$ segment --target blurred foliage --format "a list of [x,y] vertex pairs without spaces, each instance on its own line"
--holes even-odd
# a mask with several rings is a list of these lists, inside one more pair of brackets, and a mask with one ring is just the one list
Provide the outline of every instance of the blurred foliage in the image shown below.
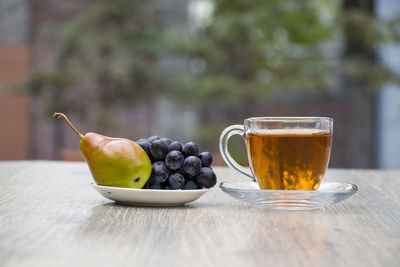
[[131,105],[141,101],[148,101],[158,92],[167,86],[158,69],[158,64],[164,52],[163,45],[163,37],[164,31],[160,7],[150,2],[117,0],[113,1],[101,0],[94,3],[87,11],[62,25],[49,25],[47,31],[61,39],[63,43],[54,64],[48,69],[35,71],[25,80],[23,87],[44,98],[49,105],[46,109],[67,111],[84,115],[92,110],[100,115],[102,112],[106,113],[108,108],[124,105]]
[[[365,88],[375,89],[388,80],[397,81],[399,77],[383,66],[374,63],[363,55],[346,56],[344,44],[345,36],[354,36],[363,48],[372,49],[381,43],[398,40],[398,32],[394,31],[400,20],[383,21],[362,10],[344,10],[340,1],[332,0],[311,0],[307,1],[287,0],[250,1],[232,0],[188,0],[189,5],[202,4],[212,8],[211,16],[193,22],[189,13],[188,31],[167,26],[168,14],[174,9],[161,1],[115,0],[98,0],[88,10],[55,30],[63,43],[57,59],[49,70],[39,70],[31,74],[24,83],[24,87],[41,96],[57,110],[85,114],[89,112],[106,112],[109,107],[132,105],[140,101],[146,101],[150,104],[161,93],[178,101],[205,109],[214,104],[226,109],[236,109],[230,119],[244,118],[253,102],[259,102],[278,92],[296,92],[326,90],[339,90],[342,78],[364,81]],[[169,58],[181,60],[183,64],[173,67],[162,68],[160,62]]]
[[397,18],[390,21],[382,21],[374,17],[366,11],[358,10],[343,10],[340,1],[325,0],[315,1],[238,1],[214,0],[214,10],[211,23],[204,27],[198,27],[195,33],[185,38],[170,38],[180,42],[171,46],[176,48],[176,56],[191,55],[190,66],[179,74],[175,88],[182,93],[189,93],[194,100],[210,101],[230,103],[237,107],[241,103],[247,106],[246,100],[259,100],[265,97],[270,97],[270,93],[279,92],[315,91],[324,89],[337,90],[342,78],[360,80],[364,81],[363,86],[368,89],[375,89],[388,80],[398,81],[399,77],[384,66],[374,63],[362,53],[354,53],[350,56],[346,54],[345,38],[357,41],[358,49],[363,52],[367,49],[371,50],[379,44],[399,39],[395,28],[399,21]]

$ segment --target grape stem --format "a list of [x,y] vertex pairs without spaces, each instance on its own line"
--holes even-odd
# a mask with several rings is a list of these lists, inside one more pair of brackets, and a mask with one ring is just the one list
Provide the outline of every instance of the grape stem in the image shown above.
[[82,140],[84,137],[73,125],[68,119],[66,115],[65,114],[56,112],[56,113],[53,114],[53,118],[60,118],[60,117],[64,119],[66,122],[75,132]]

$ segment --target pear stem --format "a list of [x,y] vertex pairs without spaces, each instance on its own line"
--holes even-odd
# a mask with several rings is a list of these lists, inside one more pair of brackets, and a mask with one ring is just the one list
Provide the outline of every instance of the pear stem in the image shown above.
[[60,118],[60,117],[64,119],[66,122],[75,132],[82,140],[84,137],[73,125],[68,119],[66,115],[62,113],[57,113],[57,112],[53,114],[53,118]]

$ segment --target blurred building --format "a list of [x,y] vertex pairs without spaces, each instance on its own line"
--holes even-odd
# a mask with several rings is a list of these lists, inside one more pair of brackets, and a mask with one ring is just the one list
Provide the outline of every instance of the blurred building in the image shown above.
[[[389,83],[385,85],[379,93],[378,99],[377,124],[375,125],[377,133],[377,167],[387,169],[400,168],[400,160],[399,155],[400,147],[400,143],[399,139],[400,135],[400,88],[398,84]],[[400,74],[400,46],[397,44],[387,44],[377,48],[377,52],[381,64],[384,64],[394,71]],[[375,5],[376,9],[376,13],[379,17],[387,19],[397,16],[400,12],[400,5],[398,1],[394,0],[378,0]]]
[[10,86],[25,76],[28,72],[30,67],[31,59],[29,40],[29,9],[27,1],[21,0],[1,0],[0,3],[0,123],[1,127],[0,138],[0,160],[11,159],[27,159],[30,157],[29,148],[30,142],[29,137],[30,125],[29,120],[30,98],[26,95],[15,95],[10,92]]
[[0,122],[2,126],[0,136],[0,160],[17,160],[35,158],[50,158],[35,152],[37,146],[52,151],[52,145],[49,141],[48,134],[44,131],[37,132],[34,130],[46,125],[39,124],[41,120],[37,120],[37,105],[29,95],[12,92],[13,84],[19,81],[33,68],[40,68],[51,63],[57,51],[58,44],[56,39],[49,39],[42,27],[47,22],[59,22],[67,20],[87,8],[89,1],[31,0],[0,0]]

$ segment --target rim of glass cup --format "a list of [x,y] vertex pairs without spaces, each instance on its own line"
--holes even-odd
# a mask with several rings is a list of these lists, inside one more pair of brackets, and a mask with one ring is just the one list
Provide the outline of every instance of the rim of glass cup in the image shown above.
[[310,121],[324,120],[333,121],[333,118],[327,117],[303,117],[299,116],[301,117],[251,117],[244,120],[245,121],[303,121],[312,120]]

